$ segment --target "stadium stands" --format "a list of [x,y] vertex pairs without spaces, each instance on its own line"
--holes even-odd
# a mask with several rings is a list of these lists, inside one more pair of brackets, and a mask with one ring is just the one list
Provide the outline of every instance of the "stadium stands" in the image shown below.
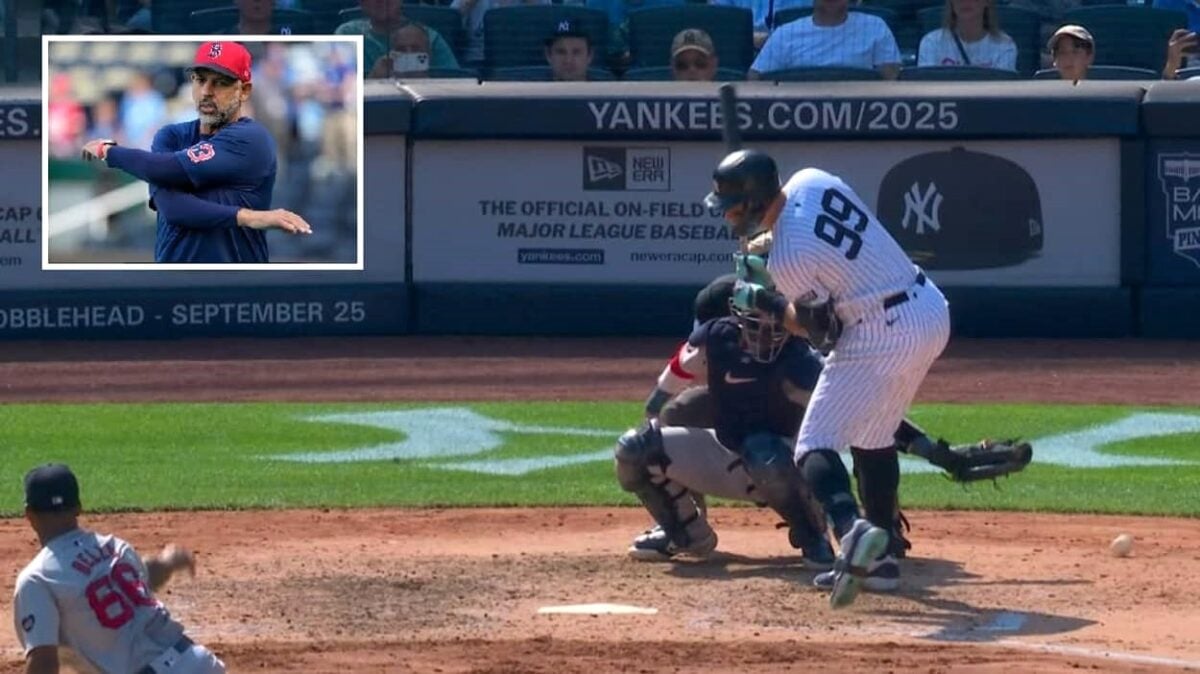
[[[671,66],[655,66],[649,67],[629,68],[620,79],[627,81],[671,81],[675,78]],[[746,72],[727,68],[717,68],[716,81],[742,81],[746,79]]]
[[1175,29],[1187,27],[1187,16],[1183,12],[1136,6],[1106,5],[1079,8],[1066,12],[1065,22],[1084,26],[1095,37],[1095,64],[1137,67],[1159,71],[1165,62],[1168,38]]
[[606,51],[608,28],[608,17],[603,11],[578,6],[556,5],[519,5],[493,9],[487,12],[484,21],[484,36],[485,64],[489,69],[525,66],[546,65],[545,40],[554,33],[556,25],[563,20],[575,20],[589,36],[593,50],[599,60]]
[[676,7],[659,7],[636,10],[629,13],[629,41],[633,67],[655,67],[669,63],[670,44],[678,32],[687,28],[701,28],[711,36],[721,67],[745,71],[754,59],[753,18],[750,10],[736,7],[691,4]]
[[[1027,77],[1040,68],[1040,57],[1043,50],[1042,33],[1042,16],[1031,10],[1015,7],[1001,6],[996,8],[1000,28],[1012,38],[1017,47],[1017,71]],[[918,15],[922,35],[942,26],[943,16],[943,9],[940,5],[919,10]]]

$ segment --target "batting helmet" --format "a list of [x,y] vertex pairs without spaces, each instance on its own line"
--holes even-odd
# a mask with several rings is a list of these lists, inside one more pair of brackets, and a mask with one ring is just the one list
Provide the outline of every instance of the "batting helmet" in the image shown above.
[[705,205],[723,212],[741,204],[745,204],[748,212],[762,211],[780,191],[780,183],[776,163],[767,153],[755,150],[740,150],[727,155],[713,172],[714,188],[704,200]]

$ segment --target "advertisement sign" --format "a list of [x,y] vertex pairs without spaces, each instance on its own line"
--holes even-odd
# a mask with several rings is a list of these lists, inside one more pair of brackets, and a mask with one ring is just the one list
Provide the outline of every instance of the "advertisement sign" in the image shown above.
[[33,283],[40,271],[41,253],[42,210],[40,196],[40,177],[37,169],[40,164],[41,140],[14,140],[0,143],[0,151],[4,158],[0,175],[0,287],[6,288],[23,287]]
[[[413,152],[413,273],[415,282],[504,282],[701,284],[731,270],[736,245],[721,217],[700,205],[722,151],[716,143],[603,143],[475,141],[420,141]],[[754,144],[776,157],[783,181],[801,167],[818,167],[842,177],[878,213],[882,223],[943,286],[1119,286],[1120,192],[1118,143],[1117,139],[1044,141],[858,141]]]
[[1149,284],[1170,285],[1200,285],[1200,141],[1195,140],[1152,141],[1148,154],[1146,195],[1148,200],[1147,241],[1148,259],[1147,280]]

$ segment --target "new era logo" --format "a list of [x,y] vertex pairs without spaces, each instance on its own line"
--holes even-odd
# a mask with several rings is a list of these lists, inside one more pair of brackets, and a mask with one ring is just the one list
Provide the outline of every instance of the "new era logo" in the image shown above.
[[634,148],[592,147],[584,146],[583,151],[583,189],[595,191],[670,191],[670,148]]

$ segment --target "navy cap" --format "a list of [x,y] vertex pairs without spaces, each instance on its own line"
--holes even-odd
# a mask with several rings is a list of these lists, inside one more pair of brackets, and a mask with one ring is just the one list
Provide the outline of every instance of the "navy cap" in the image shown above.
[[922,154],[907,158],[889,170],[880,185],[877,210],[880,221],[915,262],[928,269],[979,269],[1018,265],[1040,254],[1043,247],[1043,226],[1040,194],[1035,181],[1021,165],[1003,157],[953,146],[950,150]]
[[545,39],[545,46],[550,47],[558,38],[569,37],[573,37],[584,38],[590,46],[591,42],[590,35],[579,23],[576,19],[565,18],[556,22],[553,33]]
[[79,487],[76,477],[65,464],[47,464],[29,471],[24,478],[25,492],[25,505],[35,511],[50,511],[67,510],[80,506]]

